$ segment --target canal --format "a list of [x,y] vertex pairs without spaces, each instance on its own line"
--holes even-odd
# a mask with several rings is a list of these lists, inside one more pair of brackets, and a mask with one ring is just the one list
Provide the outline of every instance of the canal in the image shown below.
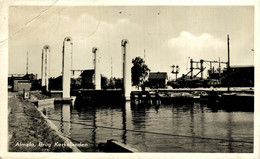
[[183,103],[163,103],[160,105],[132,105],[128,102],[119,104],[99,105],[81,102],[74,105],[62,104],[57,104],[39,109],[43,112],[59,129],[64,135],[69,137],[74,143],[86,143],[90,146],[79,149],[84,152],[99,152],[98,144],[102,142],[104,143],[108,140],[113,139],[136,148],[140,152],[224,152],[253,153],[253,125],[254,114],[252,111],[226,110],[214,107],[208,103],[193,102]]

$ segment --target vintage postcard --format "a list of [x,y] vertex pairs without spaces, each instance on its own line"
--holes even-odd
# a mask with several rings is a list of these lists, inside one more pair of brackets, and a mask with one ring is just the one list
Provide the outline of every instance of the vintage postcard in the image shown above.
[[241,158],[259,158],[259,108],[257,108],[258,85],[259,33],[259,1],[254,1],[226,4],[180,3],[114,3],[110,2],[98,3],[71,3],[59,1],[44,3],[40,1],[30,3],[13,1],[13,3],[3,2],[3,27],[6,31],[1,38],[1,49],[5,50],[1,56],[4,61],[1,73],[1,93],[5,99],[1,104],[3,117],[3,132],[0,137],[5,139],[1,147],[1,158],[36,158],[40,157],[75,158],[83,157],[96,158],[110,157],[147,158],[213,158],[220,157]]

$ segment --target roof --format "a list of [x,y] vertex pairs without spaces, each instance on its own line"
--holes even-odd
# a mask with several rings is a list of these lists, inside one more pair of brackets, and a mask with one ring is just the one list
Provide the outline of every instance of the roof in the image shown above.
[[24,79],[28,79],[32,80],[36,78],[36,75],[32,74],[26,74],[24,77]]
[[62,80],[63,75],[62,77],[62,75],[59,76],[54,79],[58,80]]
[[94,73],[94,69],[88,69],[90,70],[85,70],[79,75],[82,76],[93,75]]
[[254,66],[252,65],[232,65],[234,66],[230,66],[230,68],[254,68]]
[[30,80],[14,80],[15,82],[20,83],[31,83]]
[[151,72],[150,74],[149,72],[149,77],[147,78],[152,79],[166,79],[167,77],[167,72]]

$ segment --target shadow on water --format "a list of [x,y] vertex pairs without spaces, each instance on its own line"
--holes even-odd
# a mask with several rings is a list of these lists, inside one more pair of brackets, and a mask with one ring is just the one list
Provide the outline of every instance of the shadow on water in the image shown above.
[[201,102],[201,105],[204,106],[208,107],[212,112],[224,111],[227,112],[254,112],[254,104],[252,103],[240,103],[236,101],[229,102],[223,101],[209,101],[207,102]]
[[[212,112],[224,111],[229,112],[235,112],[239,111],[244,112],[254,112],[254,103],[252,99],[250,98],[235,98],[232,96],[224,97],[220,98],[216,95],[212,95],[205,101],[200,101],[201,105],[208,107]],[[148,109],[152,108],[150,107],[155,107],[155,110],[158,112],[162,101],[163,105],[170,105],[174,104],[174,106],[181,107],[184,111],[188,111],[189,110],[191,105],[193,105],[194,101],[190,99],[179,99],[177,100],[163,100],[159,103],[152,101],[153,100],[138,102],[131,102],[131,108],[134,107],[142,108],[144,107]],[[117,100],[106,98],[107,99],[100,98],[99,100],[95,99],[87,98],[77,97],[75,104],[79,110],[82,109],[82,105],[88,106],[89,107],[93,106],[102,108],[102,106],[107,108],[107,106],[111,106],[122,107],[125,103],[125,101],[121,99],[117,98]]]

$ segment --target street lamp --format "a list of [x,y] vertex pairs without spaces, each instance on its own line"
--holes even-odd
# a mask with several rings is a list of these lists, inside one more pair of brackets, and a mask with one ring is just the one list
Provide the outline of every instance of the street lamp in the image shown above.
[[[172,72],[170,72],[176,75],[176,82],[177,80],[177,75],[179,72],[179,66],[178,65],[176,66],[175,65],[171,66],[172,68]],[[176,69],[175,70],[175,68],[176,68]]]

